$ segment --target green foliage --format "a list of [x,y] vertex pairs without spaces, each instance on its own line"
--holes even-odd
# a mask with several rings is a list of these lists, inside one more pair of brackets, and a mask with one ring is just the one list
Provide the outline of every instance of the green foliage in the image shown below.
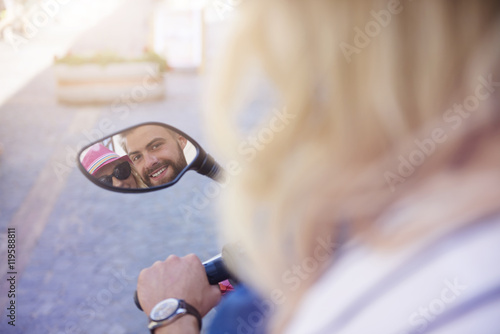
[[156,53],[151,51],[147,51],[139,58],[125,58],[114,53],[110,52],[104,52],[98,53],[92,56],[82,56],[78,55],[68,54],[62,58],[55,58],[54,63],[57,64],[64,64],[76,66],[80,65],[89,64],[98,64],[104,66],[114,63],[141,62],[151,62],[158,63],[160,67],[160,71],[166,71],[169,69],[166,60],[162,57]]

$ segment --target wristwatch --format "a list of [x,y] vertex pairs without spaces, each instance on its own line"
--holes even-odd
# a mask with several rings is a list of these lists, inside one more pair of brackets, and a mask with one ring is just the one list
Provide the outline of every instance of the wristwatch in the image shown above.
[[170,324],[184,315],[189,314],[195,316],[198,322],[199,327],[200,331],[202,326],[202,321],[200,313],[192,306],[183,300],[181,299],[170,298],[162,301],[157,304],[151,311],[149,318],[150,322],[148,326],[151,334],[154,334],[154,330],[160,327]]

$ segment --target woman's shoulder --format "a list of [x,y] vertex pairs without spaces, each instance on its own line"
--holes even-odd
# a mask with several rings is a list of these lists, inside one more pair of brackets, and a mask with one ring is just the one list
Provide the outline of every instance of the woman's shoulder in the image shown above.
[[394,333],[422,333],[435,330],[439,333],[447,333],[453,329],[452,333],[469,333],[468,328],[473,325],[476,332],[487,333],[498,320],[494,312],[500,310],[500,267],[497,262],[500,251],[500,214],[481,218],[475,222],[454,230],[427,244],[423,244],[418,250],[408,249],[390,253],[375,251],[365,246],[352,246],[344,251],[336,264],[330,268],[304,298],[287,333],[363,333],[367,332]]

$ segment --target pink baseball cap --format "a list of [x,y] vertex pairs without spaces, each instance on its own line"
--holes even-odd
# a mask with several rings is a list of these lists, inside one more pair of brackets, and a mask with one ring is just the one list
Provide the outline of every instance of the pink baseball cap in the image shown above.
[[86,153],[82,160],[82,164],[87,171],[92,175],[96,173],[100,168],[114,161],[122,159],[131,163],[132,163],[130,159],[127,155],[120,157],[120,156],[103,145],[99,143],[90,147]]

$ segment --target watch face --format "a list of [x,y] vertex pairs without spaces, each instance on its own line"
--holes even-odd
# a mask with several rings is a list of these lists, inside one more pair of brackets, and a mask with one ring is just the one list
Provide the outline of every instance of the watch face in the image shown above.
[[167,318],[175,313],[179,306],[179,301],[176,299],[174,299],[170,298],[172,299],[167,299],[162,301],[155,306],[152,310],[150,316],[150,318],[154,321],[159,321],[167,319]]

